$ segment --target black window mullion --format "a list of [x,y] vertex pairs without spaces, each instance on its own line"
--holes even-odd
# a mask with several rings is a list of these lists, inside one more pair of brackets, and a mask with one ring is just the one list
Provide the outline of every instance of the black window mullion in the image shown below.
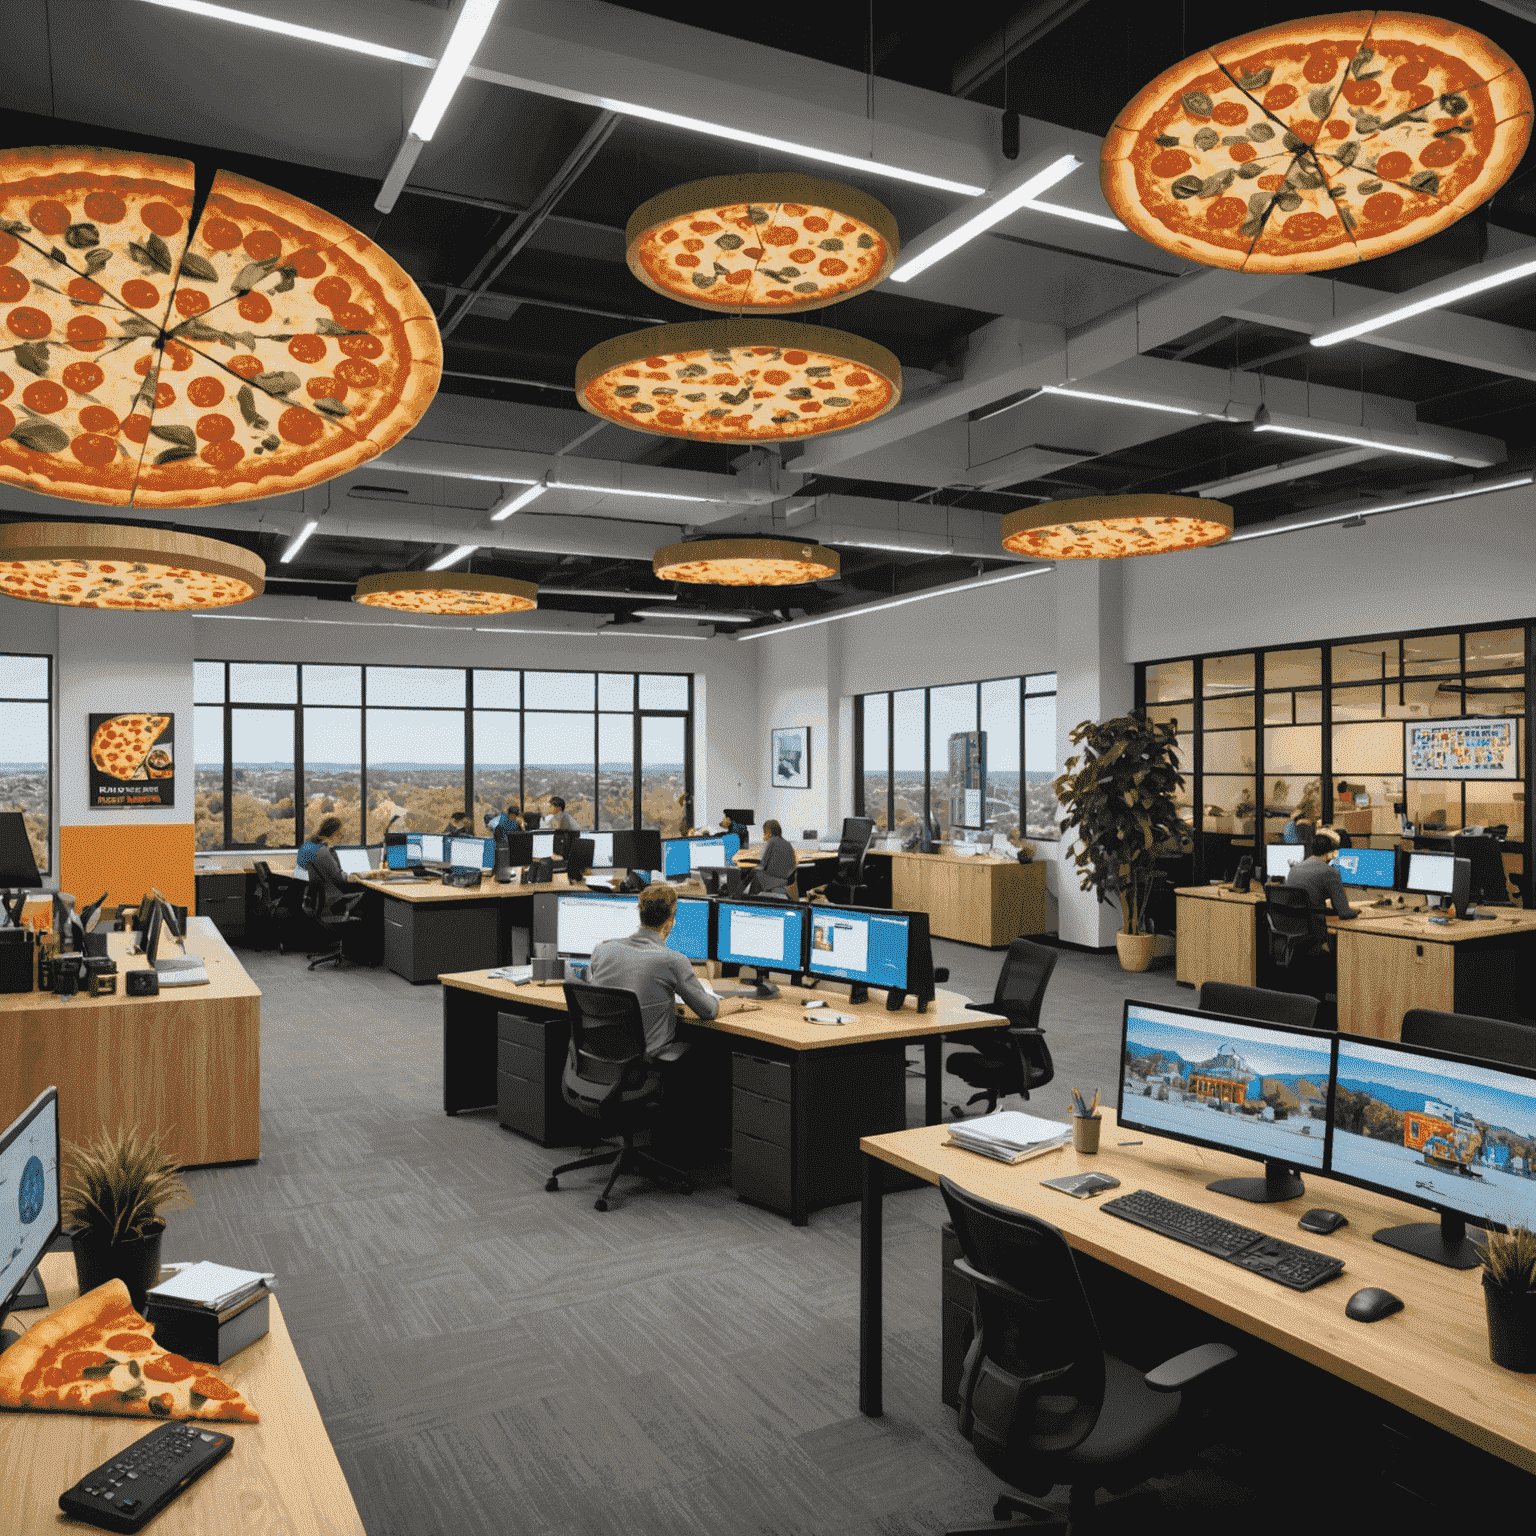
[[228,686],[228,663],[225,667],[226,676],[225,699],[223,706],[223,797],[224,845],[228,849],[232,844],[232,790],[233,780],[232,757],[232,707],[229,701]]

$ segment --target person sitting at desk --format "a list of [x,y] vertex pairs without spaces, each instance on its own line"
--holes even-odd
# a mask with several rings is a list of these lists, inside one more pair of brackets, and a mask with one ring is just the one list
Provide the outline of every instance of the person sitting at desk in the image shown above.
[[[733,834],[737,836],[740,849],[746,849],[750,841],[750,828],[743,824],[734,822],[728,815],[723,815],[719,823],[719,829],[728,835]],[[767,831],[765,822],[765,836]]]
[[566,813],[566,800],[557,796],[550,796],[552,812],[545,825],[547,830],[558,830],[575,831],[580,830],[576,821]]
[[500,830],[508,834],[523,831],[523,823],[513,797],[508,797],[504,803],[503,810],[498,814],[488,814],[485,819],[486,828],[494,838]]
[[[300,850],[295,866],[308,870],[311,878],[318,877],[327,888],[343,892],[348,891],[350,878],[342,869],[334,848],[341,835],[343,824],[339,818],[332,816],[324,819],[314,835]],[[302,858],[306,849],[311,850],[307,859]]]
[[1311,841],[1308,857],[1293,864],[1286,875],[1285,885],[1305,890],[1315,911],[1322,912],[1327,904],[1340,919],[1353,919],[1358,915],[1348,902],[1340,873],[1332,862],[1338,850],[1333,838],[1320,831]]
[[321,823],[317,831],[311,834],[297,850],[295,858],[295,869],[301,871],[308,871],[319,852],[327,846],[327,836],[334,843],[336,834],[340,831],[342,825],[338,817],[327,817]]
[[1281,833],[1281,841],[1286,844],[1296,845],[1308,840],[1307,825],[1305,820],[1306,808],[1298,805],[1292,812],[1290,818],[1284,823]]
[[770,819],[763,823],[765,842],[761,851],[757,868],[751,878],[751,890],[753,894],[778,894],[786,891],[790,880],[794,878],[797,866],[794,847],[784,838],[780,822]]
[[448,822],[444,827],[441,835],[445,837],[454,836],[467,836],[472,835],[472,820],[469,812],[461,810],[452,812]]
[[675,923],[677,898],[673,888],[664,884],[651,884],[641,894],[638,903],[640,926],[632,935],[602,941],[594,948],[588,974],[592,985],[630,991],[638,996],[645,1030],[647,1059],[651,1058],[675,1039],[677,1020],[675,1004],[679,997],[700,1019],[709,1020],[758,1009],[761,1004],[742,998],[720,998],[694,974],[692,963],[683,955],[666,947],[666,940]]

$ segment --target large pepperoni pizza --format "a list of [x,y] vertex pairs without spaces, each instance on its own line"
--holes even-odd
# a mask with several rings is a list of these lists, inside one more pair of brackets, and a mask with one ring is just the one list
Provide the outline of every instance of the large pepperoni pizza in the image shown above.
[[144,713],[112,715],[94,731],[91,747],[92,763],[99,772],[121,781],[150,778],[150,766],[158,750],[160,772],[154,776],[164,777],[171,762],[169,749],[155,745],[172,720],[170,715]]
[[1524,154],[1531,132],[1532,98],[1528,84],[1511,58],[1482,35],[1449,22],[1396,11],[1361,11],[1286,22],[1215,46],[1165,71],[1131,100],[1104,141],[1100,180],[1115,214],[1144,238],[1193,262],[1254,272],[1322,270],[1384,255],[1435,234],[1487,200],[1512,174]]
[[220,170],[202,212],[195,212],[191,162],[108,149],[74,148],[0,151],[0,480],[52,495],[116,506],[204,506],[295,491],[365,463],[408,431],[431,401],[440,376],[441,345],[433,313],[413,283],[384,251],[323,210],[275,189]]

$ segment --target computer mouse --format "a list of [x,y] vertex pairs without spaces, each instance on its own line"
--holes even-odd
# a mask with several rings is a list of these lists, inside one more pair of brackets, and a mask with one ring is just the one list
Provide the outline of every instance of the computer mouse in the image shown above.
[[1307,1231],[1322,1234],[1328,1234],[1348,1224],[1348,1218],[1337,1212],[1323,1208],[1317,1208],[1308,1211],[1298,1220],[1298,1226]]
[[1378,1288],[1365,1288],[1353,1294],[1345,1307],[1346,1316],[1353,1320],[1368,1323],[1379,1321],[1404,1309],[1404,1302],[1392,1293]]

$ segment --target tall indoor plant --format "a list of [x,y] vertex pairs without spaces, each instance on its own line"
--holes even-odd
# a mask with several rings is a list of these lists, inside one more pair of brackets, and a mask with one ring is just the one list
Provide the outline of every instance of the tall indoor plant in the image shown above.
[[1098,723],[1084,720],[1070,732],[1071,743],[1082,746],[1082,754],[1068,759],[1052,788],[1065,813],[1059,825],[1062,834],[1078,833],[1070,849],[1084,891],[1093,890],[1102,904],[1114,899],[1121,909],[1122,926],[1116,942],[1124,969],[1145,970],[1156,948],[1145,913],[1161,855],[1177,852],[1190,829],[1179,814],[1174,797],[1185,782],[1180,772],[1175,728],[1134,713]]

